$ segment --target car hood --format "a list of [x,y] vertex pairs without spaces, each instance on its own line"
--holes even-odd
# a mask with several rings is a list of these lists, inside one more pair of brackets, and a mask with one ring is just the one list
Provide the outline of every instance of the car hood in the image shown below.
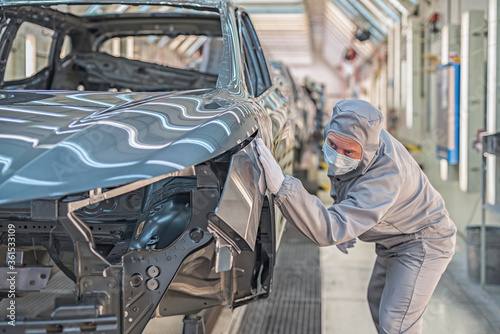
[[94,189],[114,186],[170,173],[206,161],[228,150],[253,134],[257,129],[257,122],[251,108],[221,88],[180,93],[112,93],[106,92],[0,91],[0,204],[65,195]]

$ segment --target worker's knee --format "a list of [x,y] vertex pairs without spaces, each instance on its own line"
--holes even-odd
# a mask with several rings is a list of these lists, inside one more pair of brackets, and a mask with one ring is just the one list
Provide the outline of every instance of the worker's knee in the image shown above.
[[422,333],[422,313],[418,314],[409,315],[405,310],[397,310],[399,311],[384,309],[379,309],[378,333],[385,333],[396,334],[403,333],[408,334],[412,333],[413,334]]
[[404,313],[400,312],[390,311],[386,309],[380,309],[379,312],[378,333],[384,333],[384,334],[388,333],[392,334],[401,333],[402,323],[404,319]]

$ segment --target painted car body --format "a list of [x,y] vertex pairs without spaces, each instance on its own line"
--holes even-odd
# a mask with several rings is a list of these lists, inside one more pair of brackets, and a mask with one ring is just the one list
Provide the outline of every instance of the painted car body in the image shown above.
[[[13,332],[78,328],[95,332],[140,333],[152,317],[196,313],[203,309],[219,305],[235,307],[268,295],[271,288],[274,258],[284,223],[266,190],[252,140],[258,135],[270,146],[285,172],[291,173],[294,141],[293,113],[282,90],[272,82],[266,61],[248,15],[227,1],[101,1],[96,4],[86,1],[3,1],[0,54],[3,66],[0,72],[0,200],[1,257],[8,259],[0,268],[0,277],[16,271],[15,293],[11,296],[9,284],[0,283],[0,307],[7,306],[16,295],[17,312],[14,318],[6,317],[0,326]],[[133,35],[153,36],[166,31],[174,38],[181,34],[221,39],[219,70],[217,74],[178,69],[101,52],[99,48],[106,40]],[[47,65],[22,79],[8,80],[9,55],[24,21],[53,30]],[[72,49],[64,57],[60,55],[66,39],[72,40]],[[72,5],[87,6],[83,15],[77,15],[69,9]],[[124,14],[117,9],[137,5],[139,10]],[[105,8],[116,12],[92,14]],[[163,6],[174,7],[174,11],[162,11]]]
[[270,64],[275,74],[275,78],[277,86],[282,87],[294,112],[295,136],[296,136],[295,147],[295,160],[299,163],[304,149],[310,142],[312,138],[314,130],[314,120],[316,112],[315,106],[312,100],[307,95],[303,86],[302,85],[298,85],[292,76],[288,67],[283,62],[275,60],[270,60]]

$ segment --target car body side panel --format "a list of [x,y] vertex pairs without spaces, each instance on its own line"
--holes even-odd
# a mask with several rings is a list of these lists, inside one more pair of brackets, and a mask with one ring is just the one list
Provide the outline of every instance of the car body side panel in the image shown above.
[[260,209],[262,206],[265,189],[262,171],[255,167],[260,165],[254,152],[255,148],[255,143],[251,142],[248,146],[233,156],[229,172],[219,205],[216,209],[215,214],[244,239],[251,250],[254,250],[260,218]]

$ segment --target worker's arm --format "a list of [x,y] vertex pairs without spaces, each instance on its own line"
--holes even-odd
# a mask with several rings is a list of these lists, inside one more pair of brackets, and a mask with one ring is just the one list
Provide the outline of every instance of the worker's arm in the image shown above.
[[301,232],[318,245],[323,246],[333,245],[347,241],[357,237],[360,233],[360,225],[357,229],[349,223],[347,217],[328,209],[317,197],[308,193],[299,180],[290,176],[286,175],[283,183],[276,195],[275,202],[287,220],[298,228]]
[[[292,223],[304,234],[314,242],[321,246],[334,245],[348,241],[362,234],[380,222],[382,218],[397,198],[401,184],[400,177],[397,169],[390,166],[384,166],[374,171],[370,171],[358,179],[349,191],[346,199],[327,208],[317,197],[308,193],[298,179],[286,175],[278,188],[275,183],[270,191],[276,194],[275,202],[287,220]],[[273,158],[269,158],[270,153],[260,147],[259,151],[266,176],[266,182],[274,181],[281,170]]]

